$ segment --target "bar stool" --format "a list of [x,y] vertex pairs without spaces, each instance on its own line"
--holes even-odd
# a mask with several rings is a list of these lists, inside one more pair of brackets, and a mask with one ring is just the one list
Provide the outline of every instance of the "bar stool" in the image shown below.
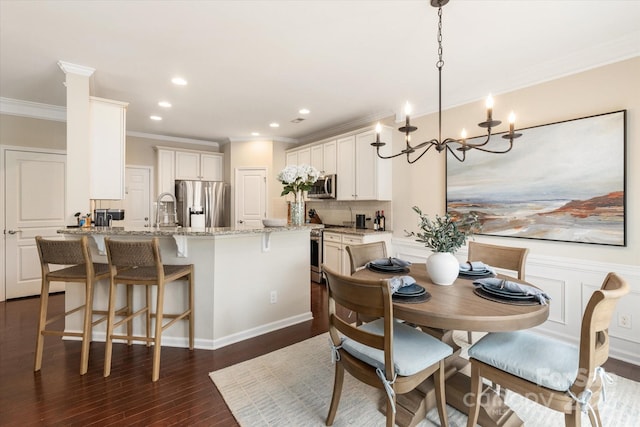
[[[189,319],[189,349],[194,350],[194,319],[193,314],[194,298],[193,265],[164,265],[161,260],[158,237],[145,241],[121,241],[105,238],[105,242],[110,271],[109,308],[106,338],[104,377],[110,376],[113,339],[125,339],[130,346],[134,340],[146,342],[148,347],[152,342],[154,346],[152,377],[152,381],[157,381],[159,377],[162,332],[181,319]],[[188,308],[180,314],[170,314],[164,313],[165,284],[178,280],[187,281],[188,287]],[[115,323],[116,290],[118,284],[126,285],[126,304],[124,318]],[[145,306],[133,313],[133,297],[132,290],[134,285],[142,285],[146,287]],[[143,313],[146,318],[146,336],[133,336],[132,320]],[[156,310],[153,314],[151,302],[151,286],[157,287]],[[114,329],[124,324],[127,326],[127,335],[114,334]],[[151,320],[154,316],[156,320],[154,333],[151,337]],[[173,319],[163,325],[164,318]]]
[[[45,335],[82,337],[82,343],[80,369],[80,374],[84,375],[88,369],[89,350],[93,327],[107,319],[107,311],[93,310],[94,285],[97,281],[109,278],[109,268],[107,264],[101,263],[93,263],[89,250],[86,236],[73,240],[49,240],[36,235],[35,239],[41,263],[42,280],[37,338],[34,367],[34,371],[40,371],[42,363],[43,349]],[[48,318],[48,301],[50,286],[50,282],[76,282],[85,284],[85,300],[84,304],[58,315]],[[81,332],[67,332],[60,330],[46,329],[48,324],[84,309],[84,314]],[[68,266],[60,269],[51,272],[51,266]],[[103,315],[93,322],[93,314]]]

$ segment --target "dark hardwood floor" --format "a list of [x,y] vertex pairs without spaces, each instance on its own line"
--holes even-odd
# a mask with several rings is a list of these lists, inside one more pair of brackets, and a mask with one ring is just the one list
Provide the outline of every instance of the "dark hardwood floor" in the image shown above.
[[[159,382],[151,383],[152,350],[146,346],[114,344],[111,376],[103,379],[104,343],[92,343],[88,374],[79,376],[80,342],[62,340],[56,337],[46,337],[42,371],[33,373],[36,326],[39,298],[29,298],[0,303],[0,426],[48,425],[80,426],[95,425],[163,425],[238,426],[222,397],[209,378],[207,373],[262,355],[327,331],[325,286],[311,283],[312,307],[314,320],[213,351],[163,347]],[[607,370],[640,382],[640,370],[637,366],[610,359],[605,366]],[[59,294],[51,297],[51,310],[62,312],[64,305],[64,296]]]

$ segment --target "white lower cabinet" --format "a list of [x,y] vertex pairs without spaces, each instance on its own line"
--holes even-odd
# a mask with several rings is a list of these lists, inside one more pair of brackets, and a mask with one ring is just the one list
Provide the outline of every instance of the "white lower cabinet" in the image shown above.
[[380,233],[373,233],[362,235],[337,233],[331,232],[324,232],[323,237],[324,245],[323,250],[324,264],[334,271],[344,275],[350,275],[350,259],[346,247],[348,246],[381,241],[385,242],[387,246],[387,252],[390,253],[391,233],[382,232]]

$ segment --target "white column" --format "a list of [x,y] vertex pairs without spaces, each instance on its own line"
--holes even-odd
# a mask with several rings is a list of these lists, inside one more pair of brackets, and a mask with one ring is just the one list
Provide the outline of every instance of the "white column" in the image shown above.
[[75,220],[73,216],[77,212],[85,214],[90,212],[90,87],[90,78],[96,69],[60,61],[57,65],[65,72],[66,78],[65,82],[67,94],[67,136],[66,149],[67,159],[66,182],[66,208],[67,224],[73,224]]

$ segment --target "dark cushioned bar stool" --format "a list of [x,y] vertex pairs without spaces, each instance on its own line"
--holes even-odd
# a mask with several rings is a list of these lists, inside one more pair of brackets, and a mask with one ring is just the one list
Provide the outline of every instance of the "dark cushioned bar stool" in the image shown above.
[[[109,311],[108,318],[105,354],[104,377],[110,376],[113,339],[125,339],[130,346],[133,341],[145,341],[147,345],[154,344],[152,381],[157,381],[159,377],[162,332],[183,318],[189,321],[189,349],[194,349],[194,319],[193,314],[194,298],[193,265],[164,265],[161,260],[158,237],[144,241],[121,241],[105,238],[107,253],[110,269]],[[164,314],[165,285],[178,280],[188,282],[187,310],[179,314]],[[126,317],[115,323],[116,311],[116,289],[119,284],[126,285]],[[133,313],[133,295],[132,288],[136,285],[146,286],[145,306]],[[146,318],[146,336],[133,336],[132,320],[143,313]],[[157,287],[156,310],[153,314],[151,302],[151,286]],[[126,323],[127,335],[114,334],[114,329]],[[151,320],[154,316],[156,320],[153,336],[151,334]],[[164,325],[163,319],[172,319]]]
[[[109,269],[107,264],[92,262],[86,236],[72,240],[61,240],[45,239],[37,235],[35,239],[40,259],[42,276],[39,318],[34,367],[34,371],[41,370],[43,352],[44,336],[48,335],[82,337],[82,343],[80,369],[80,374],[84,375],[88,369],[89,350],[92,334],[92,328],[106,319],[107,312],[93,309],[94,286],[97,281],[109,278]],[[48,318],[48,299],[51,282],[76,282],[85,284],[85,300],[84,304],[58,315]],[[62,330],[47,329],[47,325],[59,319],[70,315],[84,309],[82,332],[66,332]],[[66,266],[66,267],[52,271],[50,266]],[[93,321],[93,314],[102,315],[99,319]]]

